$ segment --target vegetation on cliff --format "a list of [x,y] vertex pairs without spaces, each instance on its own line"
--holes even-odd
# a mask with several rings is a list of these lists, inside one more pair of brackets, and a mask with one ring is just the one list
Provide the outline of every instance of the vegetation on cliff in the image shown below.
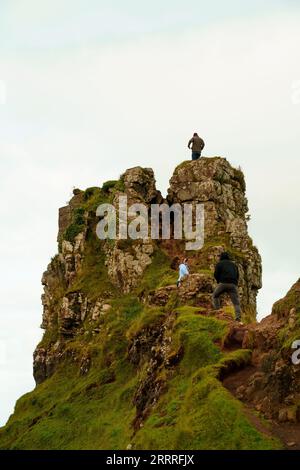
[[96,207],[103,202],[114,203],[118,194],[126,194],[131,202],[159,203],[163,200],[155,187],[153,170],[134,168],[124,173],[119,181],[109,181],[100,188],[89,188],[85,191],[75,190],[69,205],[60,210],[59,252],[50,263],[43,277],[43,319],[44,337],[34,353],[34,373],[37,384],[35,389],[18,400],[14,413],[0,433],[0,449],[125,449],[129,447],[135,449],[273,449],[282,446],[277,440],[262,432],[249,420],[242,403],[223,386],[223,380],[230,373],[251,364],[251,344],[247,348],[241,339],[233,340],[234,347],[227,348],[228,339],[235,335],[230,304],[225,298],[221,316],[211,311],[211,293],[214,285],[213,268],[220,252],[225,249],[234,257],[240,269],[242,302],[245,322],[255,321],[257,292],[261,285],[261,259],[247,232],[246,217],[248,209],[245,194],[245,181],[241,171],[233,169],[225,159],[217,158],[186,162],[175,169],[168,195],[169,204],[187,201],[202,202],[206,208],[205,244],[201,251],[190,253],[191,277],[178,291],[176,285],[178,259],[184,252],[184,241],[168,240],[147,242],[124,240],[102,241],[96,237]]

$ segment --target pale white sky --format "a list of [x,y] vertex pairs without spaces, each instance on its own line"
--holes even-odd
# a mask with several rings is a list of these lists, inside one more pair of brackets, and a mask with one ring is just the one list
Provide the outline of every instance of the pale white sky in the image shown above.
[[270,312],[272,303],[283,295],[298,278],[300,261],[298,238],[300,223],[299,207],[300,39],[300,10],[294,1],[182,1],[148,2],[139,0],[91,1],[48,0],[3,0],[0,6],[0,132],[1,217],[0,376],[0,423],[4,423],[13,408],[16,399],[33,387],[32,370],[32,353],[41,335],[40,278],[52,256],[56,253],[57,216],[59,208],[69,199],[73,185],[84,189],[118,177],[125,169],[137,165],[153,167],[159,188],[165,194],[174,166],[190,156],[185,144],[196,129],[206,140],[205,156],[225,156],[234,165],[240,165],[245,172],[251,216],[250,231],[263,257],[264,285],[258,300],[260,318]]

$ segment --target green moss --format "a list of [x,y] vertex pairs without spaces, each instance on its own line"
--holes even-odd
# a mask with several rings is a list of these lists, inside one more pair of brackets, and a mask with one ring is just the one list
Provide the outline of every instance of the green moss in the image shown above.
[[233,306],[225,306],[223,307],[222,308],[222,309],[226,314],[230,316],[234,319],[235,319],[235,311]]
[[178,277],[177,269],[176,271],[171,268],[171,260],[165,251],[158,247],[156,247],[154,253],[152,257],[152,262],[146,269],[142,280],[140,285],[137,290],[139,293],[144,292],[149,292],[160,287],[171,284],[175,284]]
[[47,329],[43,335],[42,339],[38,345],[38,347],[42,347],[46,349],[50,347],[50,345],[54,344],[57,340],[58,336],[58,326],[56,325],[52,327],[47,327]]
[[137,317],[135,321],[131,325],[126,334],[128,338],[132,338],[144,329],[150,326],[161,323],[166,316],[166,314],[162,308],[156,307],[145,307],[141,315]]
[[98,239],[94,232],[90,231],[87,237],[83,262],[82,266],[74,282],[68,292],[75,292],[80,291],[87,295],[90,300],[95,300],[101,296],[108,297],[116,295],[116,287],[111,282],[108,276],[107,269],[105,265],[105,254],[103,248],[104,242]]
[[108,192],[110,189],[115,188],[116,185],[118,181],[116,180],[110,180],[103,183],[102,188],[103,191]]
[[[239,366],[249,352],[241,351],[224,356],[214,343],[226,334],[226,323],[199,315],[199,309],[185,306],[177,309],[171,345],[174,351],[181,347],[183,351],[182,361],[176,366],[171,376],[167,370],[162,369],[159,376],[169,378],[166,392],[162,394],[143,426],[134,436],[131,425],[136,411],[132,401],[143,372],[136,369],[127,359],[127,349],[132,338],[145,327],[164,321],[166,314],[159,309],[150,309],[141,305],[137,298],[127,295],[113,300],[111,310],[104,316],[100,334],[87,342],[81,337],[68,342],[66,359],[58,366],[55,374],[20,399],[17,403],[14,415],[10,419],[6,427],[0,430],[0,449],[125,449],[131,443],[134,449],[262,449],[278,448],[279,444],[258,432],[248,421],[244,414],[241,404],[228,393],[217,379],[221,369],[234,360]],[[79,365],[81,355],[91,356],[91,367],[87,375],[79,374]],[[73,356],[78,357],[78,362],[71,360]]]
[[240,168],[236,169],[235,168],[233,169],[234,175],[234,179],[239,182],[240,185],[243,192],[247,191],[246,190],[246,186],[245,179],[243,172]]
[[102,191],[101,190],[99,187],[89,187],[84,191],[84,195],[83,198],[85,202],[86,202],[91,199],[94,195]]
[[54,375],[41,384],[32,392],[21,398],[17,403],[14,415],[10,420],[6,428],[0,431],[0,448],[25,449],[73,449],[126,448],[132,433],[130,425],[135,415],[133,400],[137,379],[134,369],[130,363],[125,359],[127,344],[125,329],[142,309],[137,299],[125,297],[122,304],[115,303],[110,313],[106,315],[102,333],[83,348],[84,340],[80,337],[68,342],[66,350],[72,351],[77,356],[90,354],[92,358],[92,365],[88,375],[79,376],[78,364],[70,360],[71,354],[66,355],[67,359],[58,367]]
[[[82,325],[86,334],[79,334],[65,342],[65,354],[53,375],[19,400],[14,413],[5,427],[0,430],[0,449],[125,449],[130,442],[135,449],[262,449],[278,448],[279,444],[258,432],[249,422],[244,413],[242,405],[225,390],[221,382],[222,377],[230,371],[248,364],[252,353],[247,350],[239,350],[225,355],[219,347],[228,333],[228,324],[215,318],[202,315],[203,308],[186,305],[178,307],[177,291],[164,308],[154,307],[141,303],[150,291],[177,282],[177,270],[171,269],[171,257],[157,243],[152,260],[135,292],[124,295],[110,282],[105,264],[105,242],[98,239],[89,213],[95,211],[99,204],[111,201],[114,191],[122,190],[123,180],[111,183],[101,188],[89,188],[85,191],[81,207],[73,211],[71,225],[67,234],[69,241],[74,240],[77,232],[87,224],[86,242],[82,265],[71,288],[67,289],[60,277],[61,268],[58,256],[52,261],[53,269],[57,276],[57,284],[53,288],[54,295],[52,308],[57,311],[62,296],[71,292],[83,292],[91,302],[100,297],[111,305],[111,309],[94,323],[87,317]],[[133,435],[132,423],[136,414],[134,398],[138,388],[147,371],[149,359],[147,353],[139,366],[131,364],[128,352],[133,340],[143,331],[158,333],[168,324],[168,330],[164,332],[171,340],[167,358],[178,358],[170,367],[165,363],[158,366],[157,378],[165,381],[166,387],[140,429]],[[46,348],[57,340],[57,324],[45,333],[41,344]],[[80,372],[81,359],[90,357],[91,363],[88,373],[83,376]],[[199,261],[194,270],[211,276],[211,271]],[[204,251],[227,238],[222,238],[207,241]],[[133,246],[126,241],[122,249],[130,250]],[[99,331],[97,335],[92,334],[96,325]]]
[[99,188],[95,187],[93,188],[89,188],[85,191],[84,198],[84,203],[82,207],[83,207],[85,211],[90,212],[94,215],[99,205],[106,203],[111,203],[112,201],[112,197],[104,192]]
[[202,372],[204,377],[208,373],[219,379],[223,379],[228,374],[237,370],[245,367],[251,363],[252,354],[252,350],[240,349],[242,350],[237,350],[229,353],[221,358],[219,362],[209,367],[204,371],[200,371],[200,375]]
[[295,322],[292,327],[286,321],[286,326],[280,329],[278,336],[279,345],[281,346],[282,351],[287,350],[291,350],[291,347],[294,341],[299,339],[300,335],[300,280],[298,280],[292,287],[288,292],[284,298],[279,300],[273,305],[272,314],[278,316],[278,318],[288,318],[291,310],[294,309],[294,318]]
[[284,298],[279,300],[273,305],[272,314],[277,315],[279,318],[288,316],[291,309],[295,307],[296,315],[300,318],[300,278],[295,285],[293,285]]
[[[167,392],[161,398],[142,428],[136,435],[134,439],[134,448],[141,449],[255,449],[273,449],[281,447],[279,442],[260,433],[251,425],[243,412],[243,407],[222,385],[217,378],[223,368],[237,362],[237,367],[242,365],[244,361],[249,361],[249,351],[239,351],[223,357],[215,349],[214,340],[223,336],[225,330],[223,323],[213,319],[197,317],[198,325],[192,317],[193,309],[184,307],[177,310],[179,315],[176,327],[179,331],[179,337],[183,340],[184,356],[173,378],[169,381]],[[194,341],[196,334],[201,345],[198,348]]]
[[210,318],[195,314],[197,310],[192,307],[186,307],[175,309],[178,315],[176,320],[172,343],[176,350],[183,346],[184,356],[179,366],[182,375],[191,375],[199,368],[207,364],[213,364],[221,358],[221,353],[219,349],[215,344],[217,340],[223,338],[227,332],[227,326],[225,322],[221,322],[213,318]]
[[72,221],[65,231],[62,238],[70,242],[74,242],[75,239],[77,235],[83,231],[85,226],[85,213],[84,208],[80,207],[73,209],[72,217]]
[[104,192],[108,192],[111,190],[123,192],[125,191],[125,185],[123,180],[122,178],[118,180],[111,180],[104,183],[103,182],[102,189]]

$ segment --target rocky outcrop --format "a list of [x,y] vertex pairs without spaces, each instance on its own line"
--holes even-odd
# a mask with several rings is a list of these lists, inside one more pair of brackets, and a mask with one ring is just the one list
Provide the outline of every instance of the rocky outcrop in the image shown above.
[[291,288],[284,298],[279,300],[273,305],[272,314],[273,315],[280,319],[283,318],[288,319],[289,327],[292,328],[294,327],[299,319],[300,309],[300,278]]
[[124,193],[127,195],[129,204],[136,202],[142,202],[148,205],[154,203],[161,203],[163,199],[160,192],[156,188],[154,173],[151,168],[133,167],[135,168],[128,169],[121,177],[124,183]]
[[247,220],[248,204],[245,194],[245,182],[243,172],[234,168],[224,158],[217,157],[213,158],[202,158],[196,161],[185,162],[176,168],[170,182],[170,187],[168,191],[168,198],[169,204],[180,203],[203,204],[205,212],[205,246],[197,255],[199,267],[213,269],[218,257],[219,253],[225,249],[231,252],[239,267],[240,277],[240,292],[244,311],[248,313],[249,318],[255,319],[256,313],[256,295],[262,285],[261,274],[262,276],[261,258],[247,231]]
[[69,204],[59,209],[58,226],[58,233],[57,240],[59,241],[63,235],[65,231],[71,223],[72,219],[72,211],[81,205],[83,200],[83,196],[84,192],[78,189],[74,189],[73,192],[73,196],[69,202]]
[[124,293],[128,293],[136,287],[146,268],[151,264],[154,250],[154,245],[151,240],[143,241],[138,240],[125,243],[118,241],[111,247],[108,245],[106,249],[106,263],[108,274],[115,285],[117,285]]
[[[127,170],[121,177],[119,182],[114,181],[104,184],[102,188],[90,188],[84,192],[78,189],[74,190],[70,204],[59,211],[59,252],[51,262],[43,276],[44,293],[42,297],[43,309],[42,327],[46,330],[49,341],[37,349],[34,360],[34,374],[38,382],[49,376],[61,359],[65,342],[88,331],[98,334],[101,329],[101,317],[110,307],[110,299],[114,297],[114,289],[122,295],[133,293],[142,281],[144,274],[153,261],[153,257],[159,246],[170,258],[170,269],[177,272],[178,262],[174,262],[175,252],[177,261],[184,253],[175,240],[169,240],[167,245],[152,239],[122,239],[99,241],[96,236],[97,217],[96,212],[97,205],[106,202],[114,205],[119,216],[119,196],[127,196],[128,206],[141,202],[150,210],[151,204],[172,203],[203,203],[205,208],[205,246],[191,257],[191,276],[183,282],[178,290],[175,284],[147,291],[143,295],[143,301],[147,304],[166,308],[170,304],[198,306],[201,311],[211,311],[211,294],[214,288],[213,270],[219,255],[224,249],[230,252],[238,264],[240,273],[240,290],[245,315],[254,320],[256,311],[256,294],[261,285],[261,259],[247,232],[247,201],[245,195],[245,184],[242,172],[231,167],[225,158],[211,158],[203,158],[195,162],[185,162],[176,168],[170,182],[167,201],[163,199],[156,187],[153,169],[136,167]],[[228,305],[228,299],[224,298],[224,305]],[[90,281],[93,287],[90,293]]]
[[[261,433],[261,428],[248,420],[244,408],[229,394],[228,389],[240,400],[274,423],[297,424],[300,420],[300,368],[291,359],[291,342],[300,336],[300,279],[285,297],[274,305],[272,314],[260,323],[256,323],[256,294],[261,285],[261,259],[248,234],[247,225],[247,205],[244,176],[223,158],[217,157],[185,162],[176,168],[171,179],[166,202],[156,188],[152,169],[138,167],[127,170],[118,181],[108,181],[100,188],[89,188],[85,191],[75,190],[69,205],[61,209],[59,215],[58,253],[51,261],[42,279],[44,290],[42,298],[44,336],[34,353],[34,376],[37,384],[43,384],[20,401],[8,426],[0,432],[0,448],[42,448],[45,443],[43,425],[52,429],[47,434],[47,445],[51,448],[61,447],[57,426],[64,430],[64,448],[74,448],[74,442],[80,442],[80,447],[142,448],[206,448],[277,448],[277,444]],[[190,252],[185,252],[185,240],[121,239],[99,240],[96,235],[97,218],[96,209],[102,203],[113,204],[118,213],[119,196],[127,196],[128,204],[143,203],[149,211],[151,203],[203,204],[205,213],[205,238],[203,248]],[[234,321],[232,303],[224,296],[222,308],[217,312],[212,309],[211,297],[215,284],[213,272],[220,253],[226,249],[239,266],[244,325]],[[184,255],[189,257],[190,274],[177,288],[178,262]],[[74,409],[79,430],[74,441]],[[90,432],[86,435],[86,415]],[[91,439],[94,431],[98,442]]]
[[174,285],[163,287],[151,292],[148,297],[148,302],[153,305],[163,306],[167,305],[170,300],[176,296],[176,301],[183,305],[192,303],[195,306],[200,306],[203,308],[211,308],[211,294],[213,291],[214,282],[211,276],[203,274],[191,274],[188,278],[184,280],[179,288]]
[[150,327],[145,327],[134,336],[129,347],[128,354],[129,360],[137,367],[145,371],[137,386],[133,401],[136,407],[136,415],[133,422],[134,429],[138,430],[157,402],[160,396],[167,387],[167,381],[172,374],[172,368],[180,360],[182,353],[181,349],[174,352],[171,345],[172,337],[172,331],[176,317],[176,313],[172,313],[155,324]]
[[300,423],[300,369],[299,364],[294,364],[292,360],[293,349],[292,344],[294,339],[300,337],[300,281],[297,281],[285,297],[274,304],[272,314],[265,318],[261,322],[250,325],[244,328],[242,340],[243,347],[252,349],[252,367],[247,377],[243,376],[243,380],[235,390],[236,396],[243,401],[251,405],[268,419],[272,419],[279,423],[285,422]]
[[[113,283],[125,293],[132,291],[137,285],[145,270],[151,263],[154,250],[154,243],[150,240],[132,240],[118,240],[113,244],[106,244],[106,264],[109,275]],[[149,168],[135,167],[126,171],[121,177],[124,184],[124,190],[115,192],[113,204],[118,207],[119,196],[127,196],[128,206],[137,203],[142,203],[149,208],[151,203],[160,204],[163,200],[161,194],[156,188],[153,170]]]

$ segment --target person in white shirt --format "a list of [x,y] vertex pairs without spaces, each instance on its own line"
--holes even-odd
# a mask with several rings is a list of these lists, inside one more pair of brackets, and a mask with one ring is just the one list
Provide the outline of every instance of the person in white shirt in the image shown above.
[[179,266],[179,277],[177,281],[177,287],[180,287],[181,285],[182,280],[188,276],[189,274],[188,261],[186,257],[185,260],[184,258]]

